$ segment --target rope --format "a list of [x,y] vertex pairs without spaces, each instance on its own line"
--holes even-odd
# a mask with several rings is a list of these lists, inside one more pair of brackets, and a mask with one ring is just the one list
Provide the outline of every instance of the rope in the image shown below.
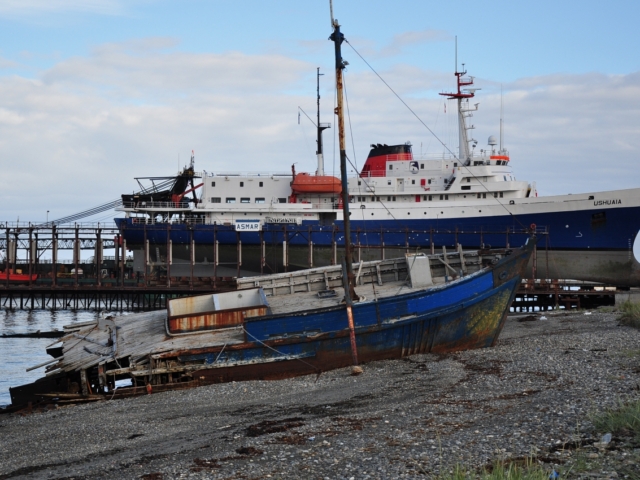
[[310,367],[317,372],[319,377],[321,372],[318,368],[303,360],[299,358],[292,358],[289,356],[266,344],[251,334],[245,329],[244,325],[240,326],[244,332],[255,341],[260,344],[272,350],[278,354],[282,356],[287,360],[297,360],[305,364]]

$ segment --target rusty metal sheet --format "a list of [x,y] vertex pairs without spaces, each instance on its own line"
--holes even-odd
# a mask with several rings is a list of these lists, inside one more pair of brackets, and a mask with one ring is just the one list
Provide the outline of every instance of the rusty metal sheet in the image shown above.
[[240,310],[230,310],[200,314],[189,315],[173,318],[168,318],[168,329],[170,333],[175,334],[194,332],[232,326],[242,324],[245,318],[266,315],[269,310],[264,306]]

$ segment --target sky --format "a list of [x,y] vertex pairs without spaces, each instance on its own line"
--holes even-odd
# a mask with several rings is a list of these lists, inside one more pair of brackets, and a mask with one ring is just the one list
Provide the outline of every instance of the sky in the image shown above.
[[[305,115],[316,118],[316,68],[321,70],[322,121],[334,124],[334,63],[328,0],[0,0],[0,221],[49,221],[105,203],[138,189],[134,177],[172,175],[187,163],[193,149],[198,171],[282,172],[315,170],[315,128]],[[479,148],[486,148],[488,135],[498,135],[502,101],[505,142],[517,180],[535,181],[540,196],[640,187],[637,156],[640,149],[640,56],[639,3],[619,0],[570,2],[541,0],[533,4],[514,1],[458,2],[334,0],[333,11],[349,44],[343,44],[343,58],[349,62],[345,75],[348,109],[347,155],[360,167],[364,163],[371,143],[413,143],[415,153],[443,153],[442,142],[455,149],[458,137],[453,105],[437,94],[455,88],[456,38],[458,66],[474,76],[479,108],[472,119]],[[326,171],[336,168],[335,128],[324,131]],[[114,211],[92,219],[110,223]]]

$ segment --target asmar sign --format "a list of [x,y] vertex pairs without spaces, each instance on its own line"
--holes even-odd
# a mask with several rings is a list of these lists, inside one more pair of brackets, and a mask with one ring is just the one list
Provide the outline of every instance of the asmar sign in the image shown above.
[[235,220],[235,231],[261,231],[261,224],[259,220]]

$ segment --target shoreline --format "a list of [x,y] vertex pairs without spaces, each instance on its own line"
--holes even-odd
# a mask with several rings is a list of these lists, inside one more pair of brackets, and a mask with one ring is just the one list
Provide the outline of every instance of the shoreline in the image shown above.
[[[577,452],[562,446],[577,439],[592,441],[587,414],[613,406],[621,399],[640,399],[640,331],[617,324],[617,314],[599,311],[563,312],[511,315],[495,347],[443,355],[415,355],[401,360],[379,361],[363,365],[364,374],[350,377],[348,368],[288,380],[239,382],[68,407],[23,416],[12,414],[0,415],[0,479],[65,477],[82,478],[376,478],[429,478],[461,464],[473,469],[500,459],[537,457],[550,467],[570,462]],[[602,462],[625,465],[639,473],[637,465],[614,450],[600,454]]]

